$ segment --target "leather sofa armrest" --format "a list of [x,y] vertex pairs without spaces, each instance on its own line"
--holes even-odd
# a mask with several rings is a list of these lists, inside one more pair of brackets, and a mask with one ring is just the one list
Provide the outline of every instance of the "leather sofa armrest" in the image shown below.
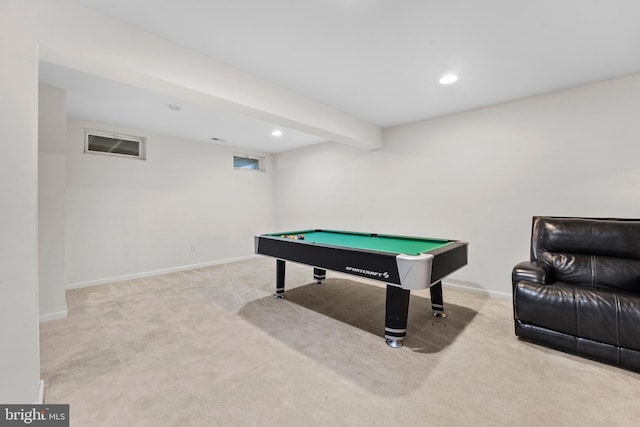
[[534,261],[524,261],[517,264],[512,270],[512,285],[514,286],[519,282],[523,280],[541,284],[550,284],[552,281],[552,274],[550,266],[546,263]]

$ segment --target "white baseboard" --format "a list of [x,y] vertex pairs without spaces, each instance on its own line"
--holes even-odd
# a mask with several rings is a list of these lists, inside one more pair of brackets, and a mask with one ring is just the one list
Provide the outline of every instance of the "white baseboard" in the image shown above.
[[[488,296],[493,298],[508,299],[512,299],[512,295],[510,294],[489,290],[481,287],[477,284],[473,282],[464,281],[446,278],[443,282],[443,287],[456,290]],[[363,277],[357,277],[345,273],[333,271],[332,274],[341,276],[347,279],[356,280],[360,282],[364,282],[383,287],[387,285],[383,282]],[[445,298],[445,304],[446,302],[446,296]]]
[[467,292],[479,294],[489,296],[494,298],[507,299],[512,299],[512,295],[509,293],[498,292],[486,289],[471,285],[467,282],[460,281],[454,280],[446,280],[442,285],[449,288]]
[[[81,288],[147,277],[194,269],[207,267],[258,258],[258,255],[253,254],[246,256],[218,260],[203,263],[187,265],[132,274],[67,284],[66,289],[70,289]],[[472,282],[463,281],[452,279],[447,279],[443,282],[443,286],[462,291],[474,293],[502,299],[512,299],[511,293],[497,292],[483,288]],[[64,312],[48,314],[40,317],[40,321],[52,320],[67,317],[66,307]]]
[[41,379],[39,382],[38,403],[37,401],[35,404],[44,404],[44,397],[45,385],[44,380]]
[[38,317],[40,322],[45,322],[58,319],[66,318],[68,315],[67,305],[65,303],[65,307],[63,311],[56,312],[52,313],[42,314]]
[[181,271],[207,267],[234,262],[257,258],[257,255],[253,254],[246,256],[219,260],[196,264],[187,265],[157,270],[138,273],[93,280],[68,284],[66,285],[66,289],[72,289],[81,288],[135,279],[172,273]]

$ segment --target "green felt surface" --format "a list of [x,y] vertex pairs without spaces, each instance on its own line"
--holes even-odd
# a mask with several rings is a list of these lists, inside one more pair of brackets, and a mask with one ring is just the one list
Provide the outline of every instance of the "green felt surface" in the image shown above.
[[[448,244],[447,240],[430,239],[381,235],[374,237],[367,234],[351,233],[328,231],[312,231],[302,231],[287,233],[285,234],[300,234],[304,235],[304,241],[314,243],[384,252],[399,253],[410,255],[415,255],[433,250]],[[282,233],[278,233],[273,236],[278,236]]]

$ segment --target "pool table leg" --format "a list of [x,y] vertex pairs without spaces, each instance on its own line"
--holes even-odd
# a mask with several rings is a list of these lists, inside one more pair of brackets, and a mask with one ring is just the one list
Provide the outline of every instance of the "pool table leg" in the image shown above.
[[326,277],[326,270],[315,267],[314,268],[314,280],[315,280],[317,284],[321,284],[323,279],[324,281]]
[[431,302],[432,306],[433,314],[436,317],[446,318],[447,316],[445,312],[444,313],[443,298],[442,283],[443,282],[439,281],[430,287]]
[[399,348],[403,346],[402,342],[406,335],[408,312],[409,305],[410,291],[397,286],[387,284],[386,297],[385,330],[385,338],[388,345],[394,348]]
[[277,259],[276,268],[276,292],[274,296],[276,298],[284,298],[285,284],[285,276],[286,264],[284,260]]

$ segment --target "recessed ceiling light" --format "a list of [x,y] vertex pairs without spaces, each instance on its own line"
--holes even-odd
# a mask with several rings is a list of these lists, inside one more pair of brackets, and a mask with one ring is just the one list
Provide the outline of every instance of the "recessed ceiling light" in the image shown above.
[[173,104],[167,104],[166,106],[170,109],[176,111],[177,111],[181,110],[181,107],[177,105]]
[[277,137],[279,137],[283,135],[282,131],[276,129],[272,132],[272,136]]
[[453,83],[458,80],[458,76],[451,74],[447,74],[440,78],[439,83],[445,85]]

